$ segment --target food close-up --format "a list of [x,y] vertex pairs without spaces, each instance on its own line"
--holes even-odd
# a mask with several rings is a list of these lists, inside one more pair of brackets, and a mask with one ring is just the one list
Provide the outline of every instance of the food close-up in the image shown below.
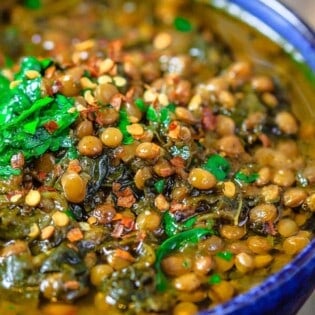
[[137,315],[196,315],[240,296],[278,272],[312,243],[315,225],[315,120],[311,108],[315,105],[314,72],[299,63],[278,44],[266,38],[257,31],[203,1],[173,0],[150,1],[28,0],[24,1],[5,1],[0,6],[0,315],[84,315],[88,314]]

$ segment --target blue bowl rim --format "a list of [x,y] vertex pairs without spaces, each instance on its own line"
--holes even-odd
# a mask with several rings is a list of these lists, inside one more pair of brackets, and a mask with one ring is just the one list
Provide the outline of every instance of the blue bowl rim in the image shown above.
[[[306,63],[315,74],[315,32],[296,12],[277,0],[255,0],[250,1],[246,0],[210,0],[210,4],[216,1],[222,9],[225,5],[231,4],[236,5],[241,9],[259,19],[263,22],[268,20],[268,26],[293,46],[296,51],[303,57],[301,61]],[[313,239],[293,260],[276,273],[270,276],[263,282],[254,287],[245,293],[237,296],[227,302],[217,306],[211,309],[202,311],[197,314],[202,315],[214,315],[231,314],[253,303],[262,297],[268,295],[272,291],[284,286],[285,282],[297,275],[300,270],[311,264],[315,265],[315,239]],[[312,283],[313,289],[315,289],[315,283]]]
[[[209,4],[215,7],[221,8],[237,18],[241,18],[248,24],[260,31],[259,29],[264,23],[264,33],[267,28],[277,34],[278,39],[272,38],[275,40],[298,61],[303,62],[308,65],[311,70],[315,73],[315,30],[310,27],[294,10],[285,5],[281,1],[275,0],[208,0]],[[247,17],[245,16],[239,17],[235,7],[237,7],[242,13],[246,13]],[[234,6],[233,10],[228,9],[233,6]],[[272,37],[271,33],[266,35]],[[255,20],[250,19],[254,16]],[[259,25],[255,24],[259,21]]]

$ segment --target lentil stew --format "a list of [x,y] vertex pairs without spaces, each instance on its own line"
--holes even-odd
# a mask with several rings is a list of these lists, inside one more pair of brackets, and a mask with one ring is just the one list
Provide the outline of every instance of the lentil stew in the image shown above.
[[236,24],[243,38],[235,38],[232,31],[236,22],[203,4],[185,0],[135,1],[9,1],[0,5],[3,36],[0,41],[0,314],[5,315],[76,315],[91,314],[192,315],[226,301],[258,284],[290,261],[314,238],[315,182],[314,119],[303,102],[310,104],[315,97],[298,68],[293,85],[291,78],[296,65],[278,46],[241,23]]

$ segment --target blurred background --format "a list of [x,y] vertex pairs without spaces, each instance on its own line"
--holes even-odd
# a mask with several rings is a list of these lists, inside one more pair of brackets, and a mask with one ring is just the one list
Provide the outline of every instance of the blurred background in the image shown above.
[[292,8],[306,21],[315,29],[315,1],[313,0],[282,0],[283,3]]
[[[289,7],[294,9],[295,12],[301,17],[315,30],[315,1],[313,0],[282,0],[283,3]],[[299,315],[313,315],[315,312],[315,293],[313,293],[313,294],[303,307],[298,314]],[[314,279],[310,279],[310,281],[314,281]]]

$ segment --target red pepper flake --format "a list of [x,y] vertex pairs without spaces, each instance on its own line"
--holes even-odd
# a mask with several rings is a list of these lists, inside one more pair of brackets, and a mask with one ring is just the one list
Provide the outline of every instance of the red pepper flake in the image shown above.
[[178,123],[176,121],[172,121],[169,125],[169,131],[175,130],[178,126]]
[[44,181],[47,176],[47,172],[42,171],[38,171],[37,176],[37,177],[40,181]]
[[50,133],[52,134],[54,132],[58,129],[58,125],[55,121],[51,120],[44,124],[44,128]]
[[263,133],[258,136],[259,139],[262,143],[263,147],[270,147],[271,143],[270,139],[269,138],[266,134]]
[[116,224],[112,233],[111,234],[112,237],[116,238],[120,238],[122,235],[124,231],[124,226],[122,224],[118,223],[119,224]]
[[117,206],[128,208],[130,208],[136,201],[136,199],[131,188],[130,187],[124,188],[126,189],[121,189],[121,184],[117,183],[113,183],[112,190],[113,188],[113,193],[117,196],[118,200],[117,201]]
[[73,160],[71,160],[68,165],[67,170],[68,171],[72,172],[79,173],[82,169],[80,165],[79,160],[75,159]]
[[54,187],[50,186],[42,186],[38,188],[38,191],[43,192],[55,192],[56,190]]
[[213,113],[211,109],[207,107],[204,107],[202,111],[202,116],[201,120],[203,128],[208,131],[213,131],[216,127],[217,121],[216,117]]
[[276,236],[277,232],[272,221],[268,221],[265,226],[267,233],[274,236],[275,234]]
[[123,61],[123,54],[122,52],[123,44],[121,40],[114,40],[108,43],[108,57],[114,61],[115,62],[119,62]]
[[174,166],[180,168],[184,168],[185,166],[185,161],[182,157],[178,156],[173,157],[171,160],[170,158],[170,163]]

